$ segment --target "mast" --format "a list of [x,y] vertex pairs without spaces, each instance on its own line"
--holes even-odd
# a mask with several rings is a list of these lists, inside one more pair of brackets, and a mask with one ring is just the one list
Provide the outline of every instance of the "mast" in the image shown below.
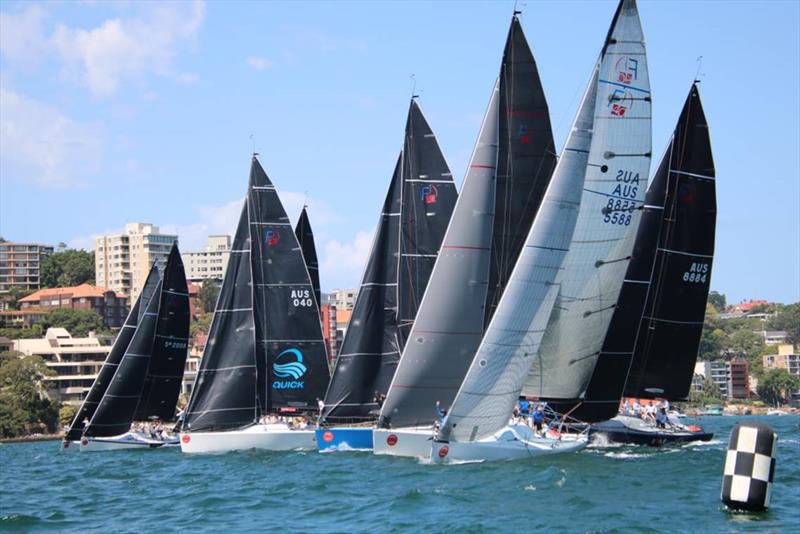
[[500,71],[499,148],[494,222],[488,292],[486,302],[484,326],[488,325],[502,295],[538,210],[556,163],[556,155],[547,103],[535,60],[515,11],[509,28]]
[[405,341],[411,328],[457,197],[453,181],[435,138],[416,101],[412,97],[406,125],[403,149],[398,159],[384,204],[367,265],[348,327],[325,398],[324,419],[370,419],[377,415],[376,394],[385,394],[392,379]]
[[76,441],[80,439],[84,429],[83,422],[91,420],[101,399],[104,395],[119,363],[128,347],[136,329],[140,315],[139,311],[143,300],[149,302],[152,292],[157,284],[159,275],[157,266],[153,265],[146,280],[142,291],[134,304],[117,336],[109,353],[91,387],[72,421],[64,439],[66,441]]
[[254,157],[251,172],[251,186],[248,192],[249,220],[254,303],[253,309],[257,356],[257,392],[261,413],[271,413],[287,408],[306,410],[317,408],[317,399],[323,396],[329,380],[326,346],[322,334],[319,309],[311,279],[301,247],[274,186],[258,161]]
[[88,437],[108,437],[121,435],[129,431],[140,399],[150,360],[160,303],[161,282],[159,281],[126,351],[115,370],[113,377],[95,412],[83,434]]
[[418,313],[410,334],[411,342],[406,345],[381,412],[381,425],[398,427],[429,423],[435,415],[433,408],[437,399],[449,406],[471,361],[483,333],[484,307],[487,289],[492,231],[498,145],[498,112],[499,88],[497,82],[494,87],[463,185]]
[[180,393],[187,355],[190,320],[190,306],[186,276],[177,243],[173,243],[163,274],[159,310],[150,361],[141,397],[133,419],[141,421],[153,417],[166,421],[175,421],[175,410]]
[[563,151],[541,205],[504,293],[438,436],[444,440],[472,441],[492,435],[507,425],[529,370],[535,359],[563,277],[562,266],[568,254],[577,220],[582,209],[581,199],[593,129],[597,83],[597,69],[594,70]]
[[523,395],[549,399],[578,399],[583,396],[601,349],[604,336],[616,305],[632,251],[643,203],[651,156],[651,100],[643,33],[634,0],[621,0],[600,57],[597,97],[595,105],[593,131],[580,210],[569,252],[563,266],[564,272],[558,296],[537,356],[523,390]]
[[307,208],[305,205],[302,210],[295,229],[295,233],[296,237],[299,242],[311,281],[316,301],[319,306],[321,306],[321,294],[319,272],[319,267],[314,238],[314,236],[307,213]]

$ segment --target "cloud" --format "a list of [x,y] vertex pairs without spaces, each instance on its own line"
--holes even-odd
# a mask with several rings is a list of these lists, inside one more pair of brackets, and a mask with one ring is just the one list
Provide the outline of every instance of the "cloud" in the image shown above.
[[100,167],[104,145],[103,127],[96,123],[84,123],[73,120],[52,107],[7,89],[0,88],[0,152],[3,156],[0,160],[0,170],[4,176],[14,176],[20,179],[31,180],[41,185],[61,187],[74,184],[76,174],[97,171]]
[[322,286],[328,290],[339,287],[353,287],[359,284],[361,276],[366,264],[372,246],[373,232],[369,231],[358,231],[353,239],[347,243],[336,240],[327,241],[322,248],[320,271],[322,279]]
[[274,66],[274,61],[263,57],[250,56],[246,60],[250,67],[257,71],[262,71],[270,68]]
[[58,24],[49,41],[63,62],[63,74],[68,78],[88,87],[92,94],[99,97],[106,97],[115,93],[121,84],[128,80],[140,80],[151,74],[169,77],[181,83],[191,83],[197,78],[193,75],[174,71],[173,64],[178,50],[193,43],[198,34],[205,15],[205,4],[199,0],[191,3],[147,3],[148,9],[141,18],[118,18],[106,20],[99,26],[90,30],[71,28],[63,24]]
[[43,27],[43,21],[46,16],[45,10],[40,5],[33,5],[19,13],[0,13],[0,52],[4,59],[16,67],[29,68],[40,60],[46,49]]

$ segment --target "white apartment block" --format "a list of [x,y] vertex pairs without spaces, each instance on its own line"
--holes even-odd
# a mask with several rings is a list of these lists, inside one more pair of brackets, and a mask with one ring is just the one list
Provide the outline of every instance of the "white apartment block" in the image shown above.
[[205,250],[197,252],[182,252],[181,256],[186,271],[187,279],[193,282],[200,282],[207,279],[222,280],[230,257],[231,239],[229,235],[210,235],[208,238]]
[[1,242],[0,247],[0,293],[4,293],[14,288],[20,289],[25,291],[39,289],[40,285],[40,265],[45,256],[54,253],[54,247],[36,243],[21,243]]
[[95,270],[96,286],[107,287],[128,298],[131,304],[136,300],[144,284],[152,264],[156,261],[162,270],[167,259],[172,244],[178,240],[178,235],[161,234],[157,226],[147,223],[128,223],[123,234],[96,236],[95,241]]
[[359,290],[352,288],[349,289],[337,289],[332,292],[329,297],[331,303],[335,305],[337,310],[353,310],[355,302]]

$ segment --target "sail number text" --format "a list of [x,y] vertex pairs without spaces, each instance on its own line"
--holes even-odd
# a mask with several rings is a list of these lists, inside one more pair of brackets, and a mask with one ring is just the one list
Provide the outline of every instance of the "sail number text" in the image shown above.
[[706,284],[709,271],[709,264],[705,263],[693,262],[690,268],[683,273],[683,282]]
[[603,212],[604,216],[603,222],[607,224],[612,224],[628,226],[631,222],[632,218],[632,213],[636,206],[635,200],[638,194],[640,178],[638,173],[625,170],[618,170],[615,178],[617,183],[611,194]]
[[292,290],[291,295],[291,299],[293,307],[310,307],[313,305],[313,301],[310,290]]

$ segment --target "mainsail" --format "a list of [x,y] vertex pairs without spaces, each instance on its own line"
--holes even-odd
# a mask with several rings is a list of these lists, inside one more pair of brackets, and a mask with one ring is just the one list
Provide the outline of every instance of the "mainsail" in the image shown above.
[[496,173],[495,220],[493,230],[490,270],[484,325],[488,325],[499,301],[525,241],[546,189],[556,163],[556,155],[547,103],[535,61],[516,14],[512,19],[507,38],[500,71],[499,130],[499,150]]
[[113,377],[119,363],[128,347],[136,329],[140,316],[139,311],[143,301],[149,302],[153,291],[159,280],[158,268],[153,265],[148,275],[143,289],[129,313],[124,324],[118,333],[110,351],[91,387],[75,416],[65,436],[65,441],[76,441],[81,438],[84,428],[84,421],[88,422],[93,416]]
[[141,396],[134,419],[140,421],[155,417],[163,421],[173,421],[175,417],[175,410],[180,392],[188,350],[188,343],[190,319],[190,306],[186,276],[177,243],[174,243],[169,254],[162,279],[159,310],[150,361]]
[[523,390],[524,395],[552,399],[576,399],[582,397],[596,363],[620,290],[630,258],[645,192],[651,157],[651,102],[644,40],[635,0],[622,0],[617,9],[600,56],[592,137],[580,210],[569,252],[563,266],[564,274],[556,301],[540,348]]
[[582,209],[581,200],[592,134],[597,86],[597,69],[595,69],[547,191],[505,291],[461,387],[439,434],[439,438],[461,441],[472,441],[492,435],[507,424],[524,383],[528,371],[535,360],[559,287],[563,264],[567,256],[578,216]]
[[141,394],[150,361],[160,302],[161,281],[159,281],[130,343],[114,373],[113,377],[94,414],[84,431],[84,435],[90,437],[109,437],[124,434],[130,430]]
[[240,427],[255,422],[263,414],[289,407],[303,409],[315,407],[317,398],[321,397],[328,380],[327,358],[319,317],[319,311],[301,249],[275,189],[254,154],[252,161],[247,197],[240,218],[198,376],[187,411],[185,428],[193,431]]
[[408,114],[403,145],[384,204],[367,265],[348,327],[325,399],[325,419],[372,418],[377,407],[376,395],[385,394],[392,379],[402,350],[424,293],[457,197],[452,177],[433,133],[416,101],[412,98]]
[[449,406],[473,357],[483,333],[484,307],[486,298],[493,223],[498,145],[498,111],[499,89],[495,84],[468,170],[437,260],[410,336],[411,341],[406,346],[381,411],[381,425],[396,427],[430,423],[435,418],[434,404],[438,399]]
[[664,220],[654,261],[650,286],[631,368],[625,388],[625,394],[640,397],[659,397],[677,400],[688,397],[702,331],[711,275],[715,237],[716,215],[715,173],[708,128],[697,88],[693,84],[667,155],[659,171],[669,175],[663,212]]
[[306,207],[304,206],[299,217],[295,230],[296,237],[299,242],[311,281],[317,304],[321,306],[321,294],[319,272],[319,267],[313,232],[309,220]]

